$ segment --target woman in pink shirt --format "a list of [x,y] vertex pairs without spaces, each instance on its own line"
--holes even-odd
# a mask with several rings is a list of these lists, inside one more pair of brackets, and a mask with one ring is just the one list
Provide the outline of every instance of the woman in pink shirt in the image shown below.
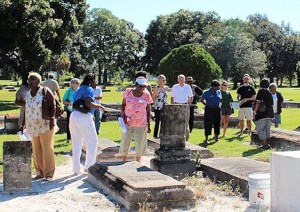
[[135,88],[125,90],[123,94],[122,111],[122,116],[125,122],[127,130],[122,136],[120,148],[120,153],[122,156],[122,160],[126,161],[132,137],[134,138],[135,146],[136,157],[136,161],[141,162],[141,156],[145,154],[147,147],[147,132],[149,133],[151,132],[150,125],[150,107],[152,100],[150,93],[145,89],[147,85],[147,79],[143,77],[138,77],[135,82]]

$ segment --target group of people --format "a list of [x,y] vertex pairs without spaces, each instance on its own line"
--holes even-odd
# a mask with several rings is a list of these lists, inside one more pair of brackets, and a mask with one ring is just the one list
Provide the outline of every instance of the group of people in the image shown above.
[[[176,84],[172,87],[171,96],[171,104],[185,104],[190,106],[187,115],[186,136],[187,141],[189,138],[189,133],[193,131],[194,113],[198,101],[202,102],[205,106],[204,111],[204,123],[205,143],[208,143],[208,139],[211,134],[212,128],[214,128],[214,140],[217,141],[219,140],[221,124],[222,123],[223,132],[222,136],[226,138],[226,132],[228,128],[230,115],[234,112],[233,104],[233,98],[231,94],[228,90],[228,85],[227,81],[220,82],[214,79],[210,84],[210,88],[203,92],[201,88],[194,84],[195,80],[190,76],[185,79],[185,75],[178,75],[178,84]],[[251,135],[252,129],[252,123],[254,120],[259,137],[263,142],[262,148],[269,148],[268,140],[270,137],[270,128],[273,122],[276,128],[281,122],[281,117],[283,98],[280,92],[277,91],[277,87],[275,83],[269,83],[268,79],[261,79],[260,88],[257,94],[254,88],[250,83],[250,77],[247,73],[243,77],[243,82],[237,90],[237,99],[239,103],[238,117],[239,121],[240,131],[238,134],[239,137],[243,135],[245,129],[247,129],[249,135]],[[160,119],[160,112],[164,105],[167,104],[167,92],[168,88],[165,84],[166,80],[165,76],[161,75],[158,78],[158,86],[154,87],[152,95],[155,117],[154,138],[158,137],[158,131]],[[265,110],[260,110],[261,105],[264,105]],[[247,128],[245,128],[245,120],[246,118]]]
[[[277,87],[275,83],[270,83],[268,79],[262,79],[260,83],[260,88],[257,93],[254,88],[250,83],[250,77],[247,73],[243,77],[243,83],[237,90],[237,99],[239,103],[239,108],[238,115],[240,130],[238,136],[242,136],[244,132],[244,121],[246,118],[248,134],[251,136],[252,128],[252,121],[255,121],[256,130],[259,137],[262,142],[262,148],[270,148],[268,141],[271,136],[270,131],[273,122],[276,128],[281,122],[281,117],[283,98],[280,92],[277,91]],[[228,126],[229,118],[233,111],[234,110],[232,106],[233,99],[231,95],[228,91],[228,84],[225,80],[221,84],[215,80],[211,82],[211,88],[205,91],[202,96],[201,101],[205,106],[204,118],[205,136],[205,142],[208,143],[208,136],[211,135],[212,125],[214,128],[214,137],[215,141],[218,141],[220,133],[220,119],[223,123],[223,136],[225,137]]]
[[[27,82],[23,84],[16,94],[16,104],[22,106],[20,113],[19,126],[22,131],[26,128],[27,133],[31,136],[32,149],[33,155],[33,162],[36,173],[35,179],[44,179],[48,181],[53,180],[55,170],[54,149],[54,135],[58,128],[57,127],[55,112],[55,97],[61,102],[58,83],[53,79],[53,75],[49,74],[48,80],[41,84],[41,75],[35,72],[30,72]],[[81,172],[80,167],[80,159],[84,141],[86,145],[86,152],[85,171],[96,162],[96,154],[98,141],[97,134],[99,135],[101,114],[106,109],[98,102],[102,97],[101,88],[96,86],[97,83],[94,74],[87,74],[81,84],[79,79],[75,78],[70,81],[70,87],[64,95],[63,102],[67,116],[68,125],[67,136],[67,142],[72,139],[73,172],[78,175]],[[81,113],[72,106],[78,99],[82,99],[87,107],[90,108],[89,113]],[[50,117],[46,119],[43,115],[46,111]]]
[[[22,85],[16,95],[16,104],[22,106],[20,115],[19,124],[22,130],[26,127],[27,131],[31,138],[33,153],[33,161],[36,172],[36,179],[52,180],[55,171],[54,150],[54,137],[56,125],[55,108],[55,97],[61,102],[58,83],[54,80],[52,74],[41,86],[41,76],[33,71],[28,77],[27,85]],[[97,87],[97,83],[95,75],[91,73],[85,76],[82,83],[76,77],[70,81],[70,87],[65,93],[62,100],[66,110],[68,123],[67,142],[72,141],[73,172],[78,175],[81,171],[80,162],[81,152],[85,142],[86,148],[85,171],[96,162],[96,156],[101,116],[106,109],[100,102],[102,95],[101,88]],[[147,82],[147,72],[141,71],[135,75],[133,88],[128,88],[123,92],[122,111],[122,116],[126,126],[126,130],[122,135],[120,147],[120,154],[123,161],[127,160],[130,143],[133,138],[135,143],[136,161],[140,162],[147,149],[147,133],[151,133],[151,110],[153,110],[155,123],[153,137],[158,139],[161,111],[168,102],[168,92],[169,88],[166,84],[166,78],[163,74],[158,76],[158,85],[153,88]],[[208,138],[214,127],[214,140],[219,141],[221,119],[223,123],[223,136],[226,136],[226,131],[228,127],[229,118],[233,111],[232,106],[233,99],[228,89],[228,82],[213,80],[210,84],[210,88],[204,91],[195,84],[193,78],[178,75],[178,84],[173,85],[170,99],[171,104],[183,104],[188,105],[186,113],[186,141],[193,129],[194,113],[198,100],[205,105],[204,114],[205,142],[208,142]],[[268,140],[270,136],[270,129],[273,120],[276,128],[280,123],[281,105],[283,101],[282,95],[276,90],[277,86],[266,79],[262,79],[257,96],[255,90],[249,82],[250,78],[246,73],[243,78],[243,83],[237,90],[237,98],[240,104],[238,117],[240,121],[240,136],[244,130],[244,121],[246,117],[249,136],[251,132],[251,121],[254,120],[259,137],[263,142],[263,147],[268,149]],[[43,119],[43,105],[47,101],[50,118]],[[88,108],[87,112],[80,111],[77,106],[80,99],[84,107]]]

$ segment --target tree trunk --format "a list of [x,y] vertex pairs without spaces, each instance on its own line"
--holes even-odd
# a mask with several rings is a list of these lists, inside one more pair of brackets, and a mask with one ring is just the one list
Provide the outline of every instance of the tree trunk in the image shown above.
[[296,72],[297,76],[297,87],[300,87],[300,71]]
[[233,83],[233,88],[234,90],[238,88],[238,81],[235,80]]
[[19,72],[21,73],[22,85],[27,85],[28,77],[29,72],[21,70],[23,71]]
[[103,79],[103,84],[106,84],[107,82],[108,77],[108,73],[107,69],[104,70]]
[[102,78],[101,80],[102,72],[102,68],[101,63],[102,62],[98,61],[98,72],[99,70],[98,74],[99,72],[98,77],[98,84],[102,84]]
[[57,73],[57,82],[60,83],[60,71],[55,72]]

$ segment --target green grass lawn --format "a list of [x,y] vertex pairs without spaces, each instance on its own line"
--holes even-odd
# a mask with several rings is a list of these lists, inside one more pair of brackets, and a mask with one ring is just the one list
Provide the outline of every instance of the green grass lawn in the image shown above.
[[[230,128],[228,130],[228,134],[227,138],[221,138],[219,142],[215,143],[211,143],[206,147],[213,151],[218,157],[247,157],[268,162],[270,157],[270,152],[275,150],[267,150],[267,151],[258,149],[254,146],[249,146],[250,139],[246,134],[239,139],[236,135],[239,130]],[[10,113],[19,114],[19,107],[14,105],[15,92],[9,92],[5,89],[0,91],[0,115]],[[296,108],[284,108],[282,115],[282,124],[280,128],[292,130],[299,126],[300,109]],[[71,145],[65,143],[66,134],[59,134],[55,136],[55,151],[57,164],[62,164],[65,160],[65,154],[69,153],[71,149]],[[117,122],[105,122],[101,124],[101,132],[100,137],[108,138],[116,142],[120,142],[121,134],[121,130]],[[117,86],[105,87],[112,92],[103,92],[103,103],[121,103],[122,99],[122,92],[117,92]],[[300,88],[279,88],[278,90],[282,92],[284,98],[300,102]],[[202,144],[204,140],[204,129],[194,129],[190,137],[190,142],[196,144]],[[18,135],[0,135],[0,161],[2,158],[2,146],[3,141],[18,140]],[[4,84],[8,85],[15,82],[0,81],[0,84]],[[236,90],[231,91],[233,98],[236,98]],[[61,89],[61,95],[65,94],[65,89]],[[202,104],[198,103],[199,109],[203,108]],[[0,175],[2,172],[2,164],[0,167]],[[233,115],[237,117],[237,112]],[[152,133],[147,136],[152,137]],[[154,122],[151,127],[154,128]]]
[[17,81],[7,80],[0,80],[0,85],[4,86],[8,86],[12,85],[13,86],[17,86],[18,82],[20,86],[21,83],[21,80]]

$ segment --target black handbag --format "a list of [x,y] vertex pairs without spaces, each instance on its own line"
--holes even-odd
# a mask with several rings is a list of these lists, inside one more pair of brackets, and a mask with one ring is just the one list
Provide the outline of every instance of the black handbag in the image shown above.
[[90,108],[88,108],[85,104],[85,100],[83,99],[79,99],[74,102],[73,103],[73,108],[82,113],[88,113],[90,112]]
[[258,109],[258,111],[262,113],[266,111],[266,106],[264,101],[260,101]]

